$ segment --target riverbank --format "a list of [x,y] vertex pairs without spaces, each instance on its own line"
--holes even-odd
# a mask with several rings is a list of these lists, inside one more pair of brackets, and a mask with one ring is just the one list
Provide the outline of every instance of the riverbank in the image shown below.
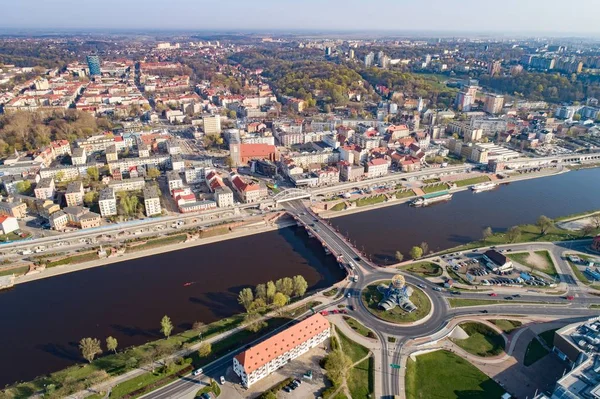
[[[346,216],[367,211],[398,205],[412,201],[423,195],[414,195],[414,196],[397,199],[393,199],[389,201],[363,206],[357,206],[348,209],[336,211],[327,210],[319,212],[319,215],[325,219],[333,219],[339,217]],[[526,175],[512,176],[508,179],[504,180],[495,180],[494,182],[500,185],[509,184],[515,182],[519,182],[528,180],[556,176],[570,171],[567,169],[561,169],[563,170],[554,171],[550,173],[534,173]],[[470,190],[470,185],[453,188],[445,191],[452,193]]]
[[103,258],[75,264],[67,264],[45,269],[35,273],[16,277],[14,283],[15,285],[52,277],[74,272],[145,257],[179,250],[199,246],[206,245],[218,242],[235,239],[257,234],[269,232],[297,225],[294,221],[280,221],[272,225],[268,225],[262,222],[257,225],[244,226],[240,231],[235,231],[228,233],[181,243],[162,246],[152,248],[128,253],[118,256],[107,258]]

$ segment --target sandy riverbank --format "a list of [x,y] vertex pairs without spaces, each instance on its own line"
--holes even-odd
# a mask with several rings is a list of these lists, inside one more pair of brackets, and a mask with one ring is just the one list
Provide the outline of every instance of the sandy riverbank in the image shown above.
[[188,248],[197,246],[210,244],[214,243],[272,231],[296,225],[295,221],[286,221],[270,225],[266,225],[262,222],[247,226],[239,230],[230,233],[202,239],[198,239],[182,243],[162,246],[119,256],[99,259],[87,262],[63,265],[50,268],[37,273],[22,276],[15,278],[15,285],[52,277],[64,274],[92,268],[102,266],[118,263],[125,261]]
[[[399,199],[394,199],[389,201],[376,204],[352,208],[340,211],[322,211],[318,215],[326,219],[330,219],[343,216],[346,216],[357,213],[392,206],[402,204],[413,200],[420,196],[415,196]],[[570,170],[564,169],[562,170],[550,173],[538,173],[521,176],[513,176],[506,180],[496,180],[495,182],[499,184],[505,184],[522,181],[533,179],[553,176],[568,172]],[[448,190],[449,192],[454,193],[462,191],[466,191],[470,189],[470,186],[465,186]]]

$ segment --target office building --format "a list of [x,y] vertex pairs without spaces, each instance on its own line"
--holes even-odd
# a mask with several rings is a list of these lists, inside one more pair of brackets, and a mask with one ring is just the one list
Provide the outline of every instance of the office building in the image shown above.
[[243,386],[248,387],[282,367],[292,360],[307,352],[330,337],[330,323],[320,314],[315,314],[260,343],[240,353],[233,358],[233,371],[241,378]]
[[100,76],[101,74],[100,58],[96,55],[88,55],[86,58],[89,70],[90,76]]

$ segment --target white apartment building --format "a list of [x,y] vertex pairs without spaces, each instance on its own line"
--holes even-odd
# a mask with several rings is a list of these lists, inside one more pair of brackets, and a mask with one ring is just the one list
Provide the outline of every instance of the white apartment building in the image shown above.
[[203,121],[204,133],[211,135],[217,135],[221,133],[221,120],[220,115],[207,115],[202,117]]
[[80,147],[73,149],[71,157],[71,161],[72,165],[85,165],[87,160],[87,154],[85,148],[78,148]]
[[201,167],[194,167],[190,168],[185,168],[185,180],[187,184],[194,184],[203,182],[207,173],[212,169]]
[[110,188],[105,188],[100,191],[99,198],[98,202],[100,211],[102,217],[112,216],[117,214],[117,203],[114,191]]
[[216,202],[218,207],[230,207],[234,205],[234,198],[232,190],[228,187],[216,187],[214,194],[214,198]]
[[380,177],[388,174],[389,168],[390,163],[386,160],[381,158],[377,158],[372,160],[367,163],[367,167],[366,172],[368,178]]
[[185,163],[181,155],[175,155],[171,156],[170,161],[171,169],[178,172],[184,172],[185,168]]
[[145,188],[143,191],[145,210],[146,216],[151,216],[159,214],[162,212],[160,202],[160,197],[157,188],[154,186]]
[[142,190],[145,185],[145,181],[143,177],[139,177],[137,178],[132,178],[120,180],[113,180],[108,183],[108,187],[112,189],[112,190],[116,192],[123,191],[131,191]]
[[170,192],[174,189],[183,187],[183,182],[178,172],[173,170],[174,171],[168,171],[167,174],[167,180],[169,189],[169,193]]
[[55,183],[53,177],[47,178],[42,178],[37,184],[34,190],[35,197],[39,199],[53,199],[55,192]]
[[241,378],[243,386],[247,388],[261,379],[267,376],[294,359],[309,351],[330,337],[330,323],[320,314],[316,314],[310,317],[237,355],[233,358],[233,370]]

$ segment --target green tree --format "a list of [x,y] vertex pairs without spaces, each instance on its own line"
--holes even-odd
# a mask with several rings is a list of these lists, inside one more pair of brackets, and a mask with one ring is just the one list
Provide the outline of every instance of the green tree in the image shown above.
[[98,181],[99,179],[99,171],[97,167],[93,166],[86,169],[87,176],[94,181]]
[[271,281],[270,281],[266,283],[266,288],[267,304],[272,303],[274,297],[277,291],[275,284]]
[[267,294],[266,285],[264,284],[258,284],[255,289],[255,295],[254,295],[256,299],[261,299],[266,302],[267,300]]
[[101,354],[102,352],[100,340],[93,338],[83,338],[79,343],[79,348],[83,357],[90,363],[94,360],[95,356]]
[[99,195],[96,191],[91,190],[84,194],[83,200],[86,205],[86,206],[90,207],[95,203],[98,201]]
[[492,228],[488,226],[482,230],[482,235],[484,242],[486,242],[488,238],[492,236],[493,234]]
[[232,168],[234,165],[233,157],[229,156],[225,159],[225,164],[228,168]]
[[157,168],[153,167],[150,167],[147,172],[147,176],[152,179],[155,179],[159,177],[160,176],[160,172]]
[[210,342],[204,341],[203,341],[198,350],[198,353],[199,357],[203,358],[207,357],[211,354],[212,350],[212,346]]
[[509,242],[512,243],[517,242],[521,235],[521,229],[517,226],[513,226],[507,231],[506,235]]
[[173,325],[170,318],[169,317],[165,315],[161,320],[160,325],[161,323],[161,330],[160,330],[167,339],[169,338],[173,329]]
[[396,251],[395,254],[395,258],[398,262],[402,262],[404,258],[404,256],[400,251]]
[[263,320],[261,315],[257,313],[248,313],[244,318],[244,322],[246,330],[253,332],[257,332],[266,327],[267,327],[267,323]]
[[110,336],[106,338],[106,342],[107,350],[111,351],[115,354],[118,346],[118,342],[117,339],[111,336]]
[[410,251],[410,255],[412,259],[417,259],[423,256],[423,251],[421,247],[417,246],[413,246]]
[[137,358],[133,357],[129,357],[126,361],[126,367],[129,369],[133,369],[137,367],[138,362]]
[[274,295],[273,300],[273,304],[276,308],[280,308],[286,305],[288,301],[289,298],[284,294],[280,292],[278,292]]
[[121,214],[128,216],[133,216],[137,213],[139,205],[139,199],[137,195],[124,193],[120,199],[120,206]]
[[31,181],[29,180],[26,180],[16,183],[16,189],[19,194],[29,194],[31,191],[31,186],[32,188]]
[[308,287],[308,283],[302,275],[295,275],[293,279],[293,294],[296,296],[302,296],[305,294]]
[[278,292],[282,293],[287,296],[291,296],[293,292],[294,284],[293,286],[293,281],[291,278],[287,277],[282,279],[277,280],[275,284],[276,286],[277,292]]
[[327,376],[333,383],[336,386],[340,385],[344,380],[345,377],[348,370],[352,365],[352,361],[349,356],[344,353],[341,349],[333,350],[325,359],[324,366]]
[[249,310],[254,300],[254,296],[252,291],[251,288],[243,288],[240,292],[238,296],[238,303],[242,305],[246,310],[247,311]]
[[54,177],[56,181],[62,181],[64,179],[64,175],[65,175],[64,171],[60,171],[56,173]]
[[543,215],[541,215],[538,219],[536,223],[536,224],[539,228],[542,235],[546,235],[547,231],[554,225],[553,220]]

